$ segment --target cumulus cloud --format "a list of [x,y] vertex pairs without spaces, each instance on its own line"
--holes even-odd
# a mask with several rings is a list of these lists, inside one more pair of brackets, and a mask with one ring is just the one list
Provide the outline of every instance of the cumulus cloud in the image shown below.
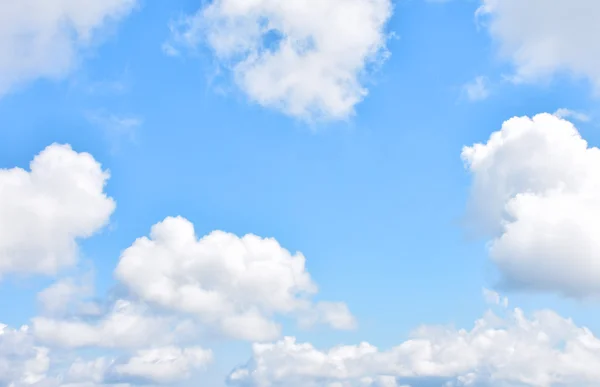
[[371,66],[381,64],[387,55],[385,26],[392,13],[391,0],[342,0],[314,1],[294,0],[290,1],[262,0],[249,2],[245,0],[214,0],[173,27],[173,38],[162,48],[170,55],[177,55],[179,46],[194,47],[205,42],[213,52],[219,63],[231,69],[235,82],[248,97],[261,105],[281,110],[286,114],[304,119],[344,119],[353,114],[355,106],[367,95],[367,90],[362,81],[363,76],[369,74]]
[[180,382],[189,379],[194,372],[201,370],[212,361],[212,352],[197,346],[182,348],[174,346],[154,347],[134,351],[131,356],[105,356],[90,360],[79,358],[69,361],[74,353],[52,353],[48,348],[41,346],[27,325],[17,330],[0,324],[0,386],[19,387],[31,386],[46,387],[84,386],[95,387],[107,386],[120,387],[148,384],[164,384]]
[[425,326],[416,330],[407,341],[385,351],[367,343],[321,350],[308,343],[298,343],[292,336],[274,343],[253,345],[253,357],[246,365],[235,370],[229,375],[229,382],[234,385],[260,387],[284,386],[289,387],[396,387],[402,385],[420,386],[431,385],[448,387],[469,386],[539,387],[562,386],[595,386],[600,377],[600,369],[596,366],[600,360],[600,341],[588,328],[576,326],[572,321],[547,310],[536,312],[529,318],[518,308],[503,317],[488,311],[470,330]]
[[70,146],[53,144],[36,156],[30,164],[30,172],[20,168],[0,169],[0,219],[0,277],[7,273],[33,273],[51,275],[56,273],[59,269],[73,265],[77,259],[77,239],[89,237],[105,226],[115,207],[115,202],[104,193],[104,187],[109,175],[90,154],[74,152]]
[[90,46],[98,36],[98,32],[109,23],[117,21],[129,14],[136,5],[137,0],[20,0],[18,1],[3,1],[0,5],[0,95],[4,94],[17,85],[40,78],[59,79],[68,74],[77,63],[79,51]]
[[568,296],[581,297],[600,295],[600,244],[596,235],[600,227],[600,150],[587,144],[572,123],[550,114],[541,114],[532,118],[524,117],[510,119],[503,124],[501,130],[494,132],[485,144],[477,144],[463,149],[462,157],[473,178],[470,206],[470,217],[480,229],[486,230],[493,238],[489,245],[490,256],[502,273],[504,285],[525,289],[559,292]]
[[281,247],[276,240],[252,235],[241,237],[217,230],[199,239],[196,237],[193,224],[184,218],[168,218],[152,227],[149,238],[141,237],[123,252],[115,272],[116,278],[136,296],[147,302],[175,312],[190,313],[206,326],[214,328],[227,336],[239,339],[258,341],[271,340],[279,336],[281,327],[271,318],[276,314],[305,316],[309,314],[314,321],[323,322],[338,328],[350,328],[354,325],[353,318],[344,304],[324,303],[314,306],[309,298],[317,292],[317,288],[306,269],[304,256],[299,253],[293,254]]
[[492,36],[499,44],[500,54],[511,61],[515,67],[514,80],[518,82],[534,82],[546,79],[554,74],[565,73],[589,79],[596,88],[600,87],[600,45],[595,38],[600,32],[600,24],[598,24],[596,15],[600,12],[600,3],[594,0],[556,0],[549,6],[547,0],[482,0],[482,4],[478,10],[477,14]]
[[50,365],[50,361],[47,349],[36,345],[34,340],[27,326],[17,330],[9,328],[9,327],[0,323],[0,386],[13,386],[17,387],[36,384],[45,378]]

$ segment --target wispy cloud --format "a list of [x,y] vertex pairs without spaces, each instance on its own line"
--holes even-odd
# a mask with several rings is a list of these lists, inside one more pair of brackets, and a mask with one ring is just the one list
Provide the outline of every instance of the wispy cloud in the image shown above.
[[490,93],[488,83],[489,83],[487,78],[483,76],[478,76],[473,80],[464,85],[464,91],[466,92],[467,98],[471,101],[478,101],[483,100],[489,97]]
[[135,141],[138,130],[143,124],[143,119],[137,116],[131,115],[117,115],[103,110],[85,111],[85,118],[91,123],[102,130],[114,147],[118,146],[123,138],[125,138],[130,141]]
[[561,118],[572,118],[575,120],[583,122],[588,122],[592,119],[586,114],[578,111],[572,110],[565,108],[558,108],[553,114],[558,117]]

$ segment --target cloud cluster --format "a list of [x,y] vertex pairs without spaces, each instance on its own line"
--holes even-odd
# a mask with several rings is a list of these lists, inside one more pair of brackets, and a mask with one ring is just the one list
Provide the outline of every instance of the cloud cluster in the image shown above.
[[245,0],[215,0],[173,27],[173,42],[166,46],[170,54],[176,54],[176,44],[194,47],[203,42],[209,46],[219,63],[231,69],[235,82],[248,97],[261,105],[278,109],[289,115],[306,119],[344,119],[353,113],[355,106],[367,95],[367,89],[363,86],[362,77],[369,73],[369,68],[382,62],[387,57],[385,26],[392,13],[391,0],[366,0],[292,1],[262,0],[249,2]]
[[40,78],[58,79],[68,74],[78,62],[78,51],[93,44],[100,30],[110,22],[118,21],[131,12],[136,5],[137,0],[18,0],[0,2],[0,96],[20,84]]
[[471,219],[493,236],[490,246],[490,256],[503,274],[504,285],[524,289],[559,292],[572,297],[597,297],[600,293],[600,244],[596,235],[600,227],[600,150],[587,144],[572,123],[550,114],[541,114],[533,117],[512,118],[503,124],[501,130],[494,132],[485,144],[477,144],[463,149],[462,157],[473,177],[471,200]]
[[322,321],[342,330],[354,327],[354,320],[344,304],[322,303],[314,307],[309,298],[317,292],[317,288],[306,269],[304,256],[300,253],[292,254],[273,239],[249,235],[240,238],[233,234],[217,231],[198,239],[195,234],[193,224],[184,218],[168,218],[152,227],[150,238],[140,238],[130,247],[124,251],[115,272],[116,277],[136,296],[145,301],[173,311],[194,315],[204,326],[216,328],[220,333],[233,338],[258,341],[271,340],[280,335],[280,327],[271,317],[275,314],[304,316],[309,314],[313,320]]
[[[600,377],[600,341],[587,329],[546,309],[528,317],[519,309],[505,311],[509,301],[494,291],[484,290],[485,301],[502,310],[502,315],[489,311],[469,330],[427,326],[416,329],[408,340],[386,351],[365,343],[322,350],[289,337],[273,342],[281,337],[280,317],[292,317],[303,327],[324,323],[335,329],[352,329],[357,323],[344,302],[314,302],[317,287],[306,268],[305,256],[285,250],[275,239],[251,235],[239,236],[218,230],[198,238],[191,222],[181,217],[169,217],[151,227],[150,235],[138,238],[122,252],[114,274],[120,288],[113,301],[89,301],[94,292],[90,278],[60,278],[37,296],[44,312],[31,320],[31,326],[17,330],[0,326],[0,385],[57,387],[65,385],[101,386],[178,383],[191,377],[210,363],[214,354],[202,345],[203,334],[255,342],[251,361],[229,374],[229,383],[242,386],[417,387],[432,383],[446,387],[473,386],[592,386]],[[594,236],[600,225],[600,150],[589,146],[572,124],[552,113],[509,119],[486,142],[463,148],[462,157],[473,178],[470,206],[472,222],[491,236],[490,255],[501,271],[504,284],[517,288],[559,292],[576,297],[599,296],[600,248]],[[116,205],[103,191],[109,175],[90,154],[76,152],[66,145],[51,145],[34,158],[28,171],[16,168],[0,171],[0,206],[14,221],[1,223],[2,272],[52,274],[76,262],[76,239],[90,236],[104,226]]]
[[551,7],[546,0],[482,0],[482,4],[477,13],[481,21],[486,27],[491,35],[498,43],[502,57],[509,59],[515,66],[514,80],[518,82],[536,82],[545,80],[553,75],[563,73],[588,78],[596,88],[600,87],[600,46],[595,38],[600,32],[600,28],[596,16],[600,10],[600,3],[594,0],[553,0]]
[[254,345],[252,358],[247,365],[234,370],[228,378],[233,385],[260,387],[398,387],[402,385],[418,386],[502,386],[506,387],[595,386],[600,377],[600,369],[596,366],[600,360],[600,340],[584,327],[578,327],[572,321],[547,310],[536,312],[530,319],[518,308],[502,317],[489,311],[469,330],[425,326],[416,330],[408,340],[387,351],[383,351],[367,343],[321,350],[308,343],[298,343],[294,338],[288,337],[275,343]]
[[52,275],[62,268],[75,264],[77,260],[77,240],[91,236],[106,225],[115,207],[115,203],[103,190],[109,175],[90,154],[74,152],[70,146],[54,144],[48,147],[35,157],[30,165],[30,172],[20,168],[0,169],[0,255],[0,277],[8,273],[35,273]]
[[[77,384],[95,385],[174,383],[186,379],[212,361],[212,352],[199,345],[198,338],[205,333],[219,333],[222,337],[254,341],[274,340],[281,336],[277,316],[296,318],[303,328],[322,323],[337,329],[353,329],[356,323],[347,306],[338,302],[313,302],[317,287],[306,269],[304,256],[300,253],[292,254],[273,239],[249,235],[241,237],[217,230],[197,239],[193,224],[186,219],[169,217],[153,226],[149,237],[141,237],[122,253],[115,272],[119,287],[114,295],[104,300],[92,300],[95,293],[92,275],[60,278],[37,295],[43,313],[31,319],[31,326],[16,330],[0,326],[0,386],[18,386],[34,385],[54,387]],[[0,221],[0,273],[59,274],[61,270],[77,262],[77,239],[91,236],[106,224],[116,204],[104,191],[109,174],[90,154],[74,152],[69,145],[52,144],[33,159],[29,171],[18,168],[0,170],[0,209],[4,215]],[[74,358],[78,353],[107,353],[95,359]]]
[[125,386],[133,384],[163,384],[174,383],[187,379],[193,371],[202,369],[212,361],[212,352],[199,347],[182,348],[173,346],[157,347],[136,351],[130,357],[101,357],[88,361],[78,358],[60,367],[52,367],[52,358],[64,360],[53,363],[64,363],[70,357],[63,353],[52,352],[50,348],[40,345],[29,327],[25,326],[18,330],[11,329],[4,325],[0,325],[0,385],[13,387],[38,386],[50,387],[73,386]]

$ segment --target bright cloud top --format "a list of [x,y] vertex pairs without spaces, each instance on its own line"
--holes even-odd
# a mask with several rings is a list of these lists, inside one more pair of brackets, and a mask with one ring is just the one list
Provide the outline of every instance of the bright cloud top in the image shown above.
[[463,148],[462,156],[473,177],[471,204],[472,220],[495,236],[490,245],[490,255],[501,271],[506,285],[520,288],[559,292],[572,297],[600,296],[600,244],[596,235],[600,227],[600,149],[589,146],[571,123],[550,114],[541,114],[534,117],[512,118],[504,123],[501,130],[492,134],[487,143]]
[[68,74],[77,62],[78,51],[93,43],[98,31],[110,21],[116,21],[127,15],[136,6],[136,0],[21,0],[17,1],[1,1],[0,6],[0,95],[4,94],[16,85],[39,78],[60,78]]
[[280,327],[271,318],[274,314],[295,315],[311,322],[323,322],[339,329],[351,329],[354,325],[354,319],[344,304],[328,303],[312,304],[309,297],[316,293],[317,289],[305,267],[305,257],[299,253],[294,255],[280,246],[276,240],[247,235],[241,238],[229,233],[216,231],[200,239],[196,237],[193,224],[185,218],[168,218],[152,227],[150,238],[140,238],[130,247],[124,251],[115,272],[116,276],[136,296],[145,301],[173,311],[187,313],[195,316],[205,325],[216,329],[227,336],[240,339],[261,341],[274,339],[280,335]]
[[597,16],[600,11],[600,3],[594,0],[555,0],[550,7],[546,0],[483,0],[477,14],[486,18],[484,22],[493,38],[500,44],[500,52],[502,56],[511,60],[516,67],[515,82],[533,82],[546,79],[552,75],[563,72],[589,78],[596,88],[600,87],[600,45],[595,38],[600,32],[600,25],[597,21]]
[[597,365],[600,360],[600,340],[584,327],[580,327],[551,311],[541,311],[528,318],[517,308],[504,318],[488,311],[470,331],[439,327],[421,327],[415,331],[410,339],[387,351],[382,351],[368,343],[352,346],[341,346],[322,351],[307,343],[297,343],[294,338],[289,337],[273,344],[254,344],[252,360],[245,366],[233,371],[228,379],[233,385],[263,387],[279,386],[296,387],[384,387],[433,385],[450,387],[467,386],[545,387],[574,385],[590,387],[596,385],[600,375]]
[[[194,46],[205,40],[221,63],[232,69],[235,81],[250,98],[262,105],[278,109],[289,115],[306,119],[343,119],[354,113],[354,107],[368,94],[360,79],[368,73],[370,65],[382,62],[387,55],[385,26],[392,13],[391,0],[345,0],[313,1],[295,0],[282,2],[277,0],[214,0],[174,30],[173,42]],[[169,52],[173,53],[173,47],[169,45]]]
[[46,148],[30,163],[30,172],[19,168],[0,169],[0,254],[0,277],[4,274],[13,272],[24,273],[54,274],[60,269],[74,264],[77,259],[77,239],[89,237],[106,225],[115,207],[115,202],[104,193],[104,187],[109,175],[90,154],[74,152],[68,145],[55,144]]

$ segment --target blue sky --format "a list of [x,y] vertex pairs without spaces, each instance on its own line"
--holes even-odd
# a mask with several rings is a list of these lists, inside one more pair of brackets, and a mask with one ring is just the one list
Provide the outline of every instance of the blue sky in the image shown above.
[[[332,0],[325,6],[298,0],[291,11],[277,1],[259,1],[247,12],[234,11],[251,3],[239,0],[187,1],[88,0],[76,6],[57,1],[26,0],[22,6],[5,5],[6,33],[1,34],[0,87],[0,318],[0,386],[98,386],[121,385],[226,386],[592,386],[600,376],[593,366],[600,356],[598,308],[600,247],[593,237],[599,212],[595,148],[600,141],[596,125],[599,45],[574,32],[571,22],[593,37],[596,26],[584,10],[557,0],[547,7],[539,0],[520,8],[517,0],[443,1]],[[46,152],[50,181],[22,178],[34,156]],[[157,284],[162,277],[179,293],[186,287],[219,295],[215,304],[193,295],[169,295]],[[373,359],[349,347],[328,352],[328,348],[367,342],[382,351]],[[197,239],[219,229],[231,235],[180,242],[188,223],[193,224]],[[231,269],[243,262],[271,257],[259,271]],[[137,242],[167,217],[165,236]],[[567,12],[571,16],[561,35],[546,27]],[[301,275],[310,275],[319,293],[303,296]],[[243,239],[246,233],[277,240],[277,247]],[[72,160],[57,176],[52,175],[53,160]],[[263,31],[254,37],[254,24],[275,29],[280,41]],[[126,303],[131,320],[118,320],[118,302]],[[307,259],[305,269],[290,265],[298,251]],[[312,347],[304,355],[285,336]],[[438,348],[425,355],[409,345],[422,345]],[[506,141],[488,141],[492,133],[503,130]],[[257,321],[230,319],[258,311]],[[486,149],[473,148],[473,159],[462,148],[485,143]],[[481,349],[481,339],[506,336]],[[488,308],[504,320],[501,324],[485,313]],[[277,56],[291,47],[293,55],[284,60]],[[579,5],[598,8],[593,1],[577,0]],[[265,323],[281,325],[269,335]],[[304,38],[312,44],[304,51],[298,48]],[[280,301],[278,290],[290,293]],[[109,169],[110,179],[98,175]],[[484,326],[472,328],[479,318]]]

